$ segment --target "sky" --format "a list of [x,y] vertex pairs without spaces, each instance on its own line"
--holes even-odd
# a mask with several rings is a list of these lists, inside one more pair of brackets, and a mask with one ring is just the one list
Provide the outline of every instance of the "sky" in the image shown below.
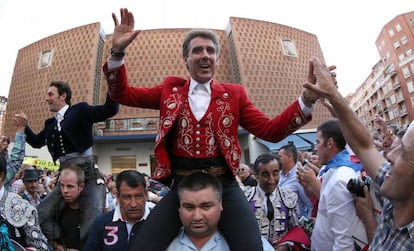
[[386,24],[397,16],[414,10],[414,3],[409,0],[350,0],[346,1],[318,0],[211,0],[207,1],[187,0],[75,0],[68,1],[55,0],[0,0],[0,31],[2,35],[0,46],[2,53],[0,61],[0,96],[8,96],[10,84],[17,55],[20,49],[49,36],[66,30],[91,23],[100,22],[106,34],[112,34],[114,26],[111,13],[119,14],[119,9],[125,7],[134,13],[135,21],[135,29],[182,28],[198,28],[225,29],[229,22],[229,16],[255,19],[277,23],[296,28],[316,35],[325,58],[327,65],[337,65],[337,78],[340,92],[344,95],[354,92],[357,88],[369,75],[373,66],[379,61],[380,57],[375,45],[375,41]]

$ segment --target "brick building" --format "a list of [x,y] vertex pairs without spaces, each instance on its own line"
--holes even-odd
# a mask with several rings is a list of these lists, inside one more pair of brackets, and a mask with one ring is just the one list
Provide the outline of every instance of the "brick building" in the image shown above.
[[[237,82],[245,87],[253,103],[272,118],[300,95],[303,83],[306,79],[308,60],[313,55],[324,58],[316,35],[284,25],[250,19],[231,17],[226,30],[214,30],[219,36],[221,48],[215,80],[222,82]],[[4,132],[8,135],[14,135],[14,127],[12,123],[12,114],[21,110],[28,114],[31,127],[36,133],[43,128],[44,120],[52,115],[44,101],[48,84],[53,80],[61,80],[69,82],[73,92],[72,103],[83,101],[93,104],[103,104],[107,89],[101,68],[103,62],[107,59],[111,45],[111,35],[105,35],[99,23],[93,23],[55,34],[31,44],[19,50],[10,88],[8,110]],[[156,160],[153,155],[153,148],[158,120],[158,111],[121,106],[120,111],[115,117],[105,122],[96,124],[93,150],[99,166],[104,173],[116,173],[125,168],[137,169],[149,173],[153,170]],[[166,75],[189,76],[182,61],[181,46],[182,39],[189,29],[156,29],[142,31],[128,49],[126,59],[130,84],[150,87],[162,82]],[[291,136],[277,145],[261,141],[240,128],[239,138],[243,151],[242,162],[250,163],[259,153],[270,150],[274,151],[289,141],[293,141],[305,149],[311,147],[309,140],[314,141],[314,129],[322,122],[328,119],[330,115],[320,104],[316,104],[313,113],[313,121],[300,131],[302,137]],[[50,158],[45,147],[39,150],[27,146],[27,155],[45,159]]]
[[407,126],[414,118],[414,34],[414,12],[410,12],[399,15],[384,25],[376,40],[376,46],[380,56],[380,60],[373,66],[371,74],[367,78],[358,88],[355,93],[347,97],[353,109],[367,126],[371,130],[377,129],[374,120],[376,115],[381,115],[391,124],[401,127]]

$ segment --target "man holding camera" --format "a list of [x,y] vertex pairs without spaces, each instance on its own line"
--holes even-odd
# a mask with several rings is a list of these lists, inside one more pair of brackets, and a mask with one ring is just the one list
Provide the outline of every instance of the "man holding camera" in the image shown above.
[[321,170],[319,177],[321,177],[321,187],[317,215],[315,224],[311,238],[311,242],[312,250],[355,250],[356,245],[363,247],[368,243],[364,227],[356,212],[352,196],[347,188],[348,180],[359,177],[361,166],[351,162],[349,152],[345,149],[346,143],[344,138],[338,120],[330,120],[320,125],[317,129],[316,148],[321,163],[327,166]]

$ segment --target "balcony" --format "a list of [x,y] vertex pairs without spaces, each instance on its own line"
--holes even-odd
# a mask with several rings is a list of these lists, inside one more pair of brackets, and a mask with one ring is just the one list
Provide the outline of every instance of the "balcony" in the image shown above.
[[149,133],[153,133],[157,130],[159,121],[159,117],[151,117],[147,118],[137,118],[115,119],[110,119],[104,122],[99,122],[95,124],[94,129],[94,136],[112,135],[143,134]]

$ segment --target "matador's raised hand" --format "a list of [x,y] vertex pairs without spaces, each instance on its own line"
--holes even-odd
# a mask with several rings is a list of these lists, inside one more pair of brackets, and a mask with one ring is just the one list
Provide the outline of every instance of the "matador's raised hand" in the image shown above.
[[120,19],[121,17],[120,23],[115,13],[112,13],[112,17],[115,25],[112,40],[112,50],[119,53],[124,52],[129,45],[137,36],[140,32],[140,30],[134,30],[134,26],[135,22],[132,12],[129,12],[127,8],[120,8]]

